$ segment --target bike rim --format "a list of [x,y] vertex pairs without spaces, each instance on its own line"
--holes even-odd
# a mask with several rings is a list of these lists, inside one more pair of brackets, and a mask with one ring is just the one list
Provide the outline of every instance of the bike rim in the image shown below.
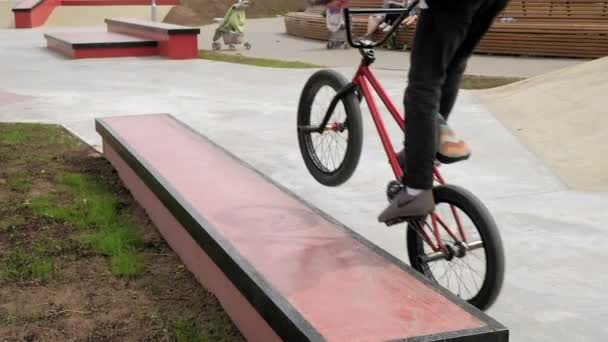
[[[487,275],[487,258],[481,235],[470,217],[462,209],[447,203],[438,203],[435,213],[441,222],[436,221],[440,239],[445,246],[443,251],[435,251],[429,243],[425,242],[423,236],[426,235],[438,247],[437,239],[434,234],[434,226],[431,215],[421,224],[416,225],[418,229],[423,229],[424,233],[419,231],[418,255],[421,267],[425,275],[459,297],[467,301],[471,301],[478,296],[484,285]],[[424,258],[432,259],[437,256],[436,260],[428,261],[423,261]],[[464,233],[464,240],[460,232],[459,225]],[[444,225],[448,227],[452,234],[448,232]],[[444,256],[438,259],[439,254]],[[464,255],[460,254],[464,251]]]
[[[315,132],[307,132],[305,136],[307,148],[313,162],[318,169],[325,173],[330,174],[337,172],[341,167],[345,160],[347,153],[349,135],[346,110],[341,100],[337,105],[329,121],[325,128],[321,133]],[[332,99],[336,96],[336,92],[331,86],[323,86],[317,92],[311,106],[310,115],[308,125],[313,126],[319,126],[322,122]]]

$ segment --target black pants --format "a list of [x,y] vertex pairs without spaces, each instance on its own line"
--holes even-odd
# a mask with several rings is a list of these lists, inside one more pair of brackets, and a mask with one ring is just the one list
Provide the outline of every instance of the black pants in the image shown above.
[[411,54],[411,65],[408,77],[409,81],[405,94],[404,101],[407,122],[405,147],[407,160],[404,181],[408,187],[420,189],[431,189],[433,184],[432,169],[437,149],[436,136],[437,132],[436,115],[438,111],[447,120],[456,100],[462,77],[466,68],[468,59],[497,16],[507,4],[508,0],[427,0],[428,8],[421,11]]
[[[400,17],[400,14],[386,14],[384,20],[385,23],[392,26],[393,25],[394,25],[396,20]],[[390,4],[388,8],[393,9],[399,8],[403,8],[403,6],[393,5],[395,4]]]

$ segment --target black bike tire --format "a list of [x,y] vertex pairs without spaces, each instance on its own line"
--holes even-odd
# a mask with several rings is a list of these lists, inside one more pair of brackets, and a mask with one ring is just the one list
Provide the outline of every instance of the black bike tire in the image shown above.
[[[484,244],[486,259],[486,270],[484,282],[476,295],[467,302],[481,310],[487,310],[496,300],[501,290],[504,278],[505,266],[504,252],[501,238],[496,223],[487,209],[476,196],[467,190],[454,185],[444,185],[433,188],[435,203],[445,203],[454,205],[466,214],[474,224]],[[424,241],[412,226],[408,225],[407,236],[407,245],[410,264],[413,268],[432,279],[432,273],[426,264],[420,263],[419,256],[424,253]]]
[[[339,186],[348,180],[354,172],[358,164],[360,158],[362,146],[363,132],[359,102],[355,92],[347,94],[341,101],[343,103],[348,122],[348,138],[346,150],[343,162],[337,169],[331,172],[327,172],[319,167],[315,161],[314,148],[310,139],[310,133],[304,132],[298,129],[298,140],[301,153],[306,166],[313,178],[325,186]],[[315,97],[320,88],[326,85],[331,87],[337,92],[348,85],[348,81],[340,74],[332,70],[325,70],[316,71],[309,79],[305,85],[302,91],[299,103],[297,121],[298,126],[310,124],[311,108]]]

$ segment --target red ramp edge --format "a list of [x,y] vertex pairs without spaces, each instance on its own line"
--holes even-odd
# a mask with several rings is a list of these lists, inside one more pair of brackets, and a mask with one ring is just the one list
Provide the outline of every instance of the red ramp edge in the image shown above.
[[[252,340],[266,341],[282,339],[290,341],[327,340],[324,336],[304,318],[278,290],[261,274],[204,218],[200,216],[150,164],[111,127],[110,119],[96,119],[96,129],[103,138],[105,155],[114,164],[125,184],[146,210],[168,242],[201,283],[215,293],[230,316],[246,337]],[[261,177],[266,181],[309,208],[316,214],[340,228],[355,240],[445,298],[483,323],[482,327],[415,337],[403,337],[408,341],[439,341],[508,342],[508,330],[499,323],[437,285],[430,282],[408,266],[316,208],[307,203],[288,190],[254,169],[208,139],[176,120],[185,129],[219,151]]]

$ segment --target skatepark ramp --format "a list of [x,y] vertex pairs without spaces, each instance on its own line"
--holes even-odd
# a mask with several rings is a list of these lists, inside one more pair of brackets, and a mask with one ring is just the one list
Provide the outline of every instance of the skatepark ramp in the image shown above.
[[607,57],[542,75],[502,87],[476,92],[481,99],[497,116],[508,127],[555,171],[570,188],[591,191],[608,191],[608,143],[608,106],[606,106],[606,94],[608,94],[608,57]]

